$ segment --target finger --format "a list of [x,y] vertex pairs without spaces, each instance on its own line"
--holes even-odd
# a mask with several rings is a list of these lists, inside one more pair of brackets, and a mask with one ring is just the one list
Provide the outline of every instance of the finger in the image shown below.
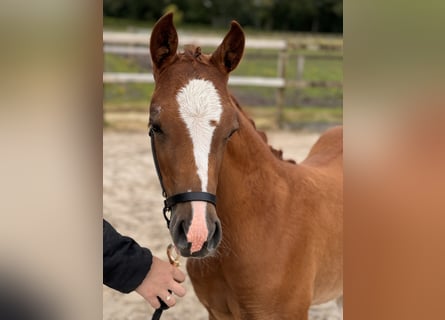
[[176,268],[173,268],[173,278],[178,282],[182,282],[184,281],[186,277],[184,273],[178,268],[174,267]]
[[170,286],[171,289],[174,294],[180,297],[181,297],[185,296],[186,292],[186,290],[183,286],[178,283],[173,281]]
[[168,292],[162,296],[161,299],[170,307],[174,306],[176,304],[176,300],[173,294],[169,292]]
[[148,296],[146,299],[149,303],[154,309],[157,309],[161,307],[161,305],[157,297],[152,297],[148,298]]

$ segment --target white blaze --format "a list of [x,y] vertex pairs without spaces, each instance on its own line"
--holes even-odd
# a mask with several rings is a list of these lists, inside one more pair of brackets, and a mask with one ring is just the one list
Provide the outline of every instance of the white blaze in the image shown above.
[[193,79],[184,87],[179,91],[176,97],[179,107],[179,111],[182,119],[186,125],[193,144],[193,151],[197,170],[197,174],[201,182],[202,191],[207,191],[208,183],[208,163],[211,143],[215,127],[211,122],[219,123],[222,110],[219,94],[214,86],[210,81],[199,79]]

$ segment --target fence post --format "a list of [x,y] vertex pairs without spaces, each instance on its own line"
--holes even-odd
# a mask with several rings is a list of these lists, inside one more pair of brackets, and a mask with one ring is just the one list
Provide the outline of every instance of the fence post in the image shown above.
[[281,50],[278,54],[277,73],[277,77],[283,79],[285,83],[283,87],[278,88],[276,94],[276,123],[279,129],[283,129],[283,111],[285,100],[286,78],[286,68],[288,56],[288,42],[286,42],[286,47]]
[[[304,55],[300,53],[297,57],[297,64],[296,77],[297,83],[300,83],[303,79],[304,70],[305,62],[305,57]],[[301,105],[301,101],[302,89],[298,87],[296,89],[296,103],[297,107],[300,107]]]

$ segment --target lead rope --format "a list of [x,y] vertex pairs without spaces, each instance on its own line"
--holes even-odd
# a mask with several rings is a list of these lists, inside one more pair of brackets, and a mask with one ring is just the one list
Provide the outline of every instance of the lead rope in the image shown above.
[[155,311],[152,317],[152,320],[159,320],[163,312],[164,308],[165,305],[165,310],[168,309],[168,306],[164,304],[161,300],[161,307],[155,310]]
[[[167,256],[169,260],[170,264],[171,264],[175,267],[179,267],[180,265],[180,256],[176,250],[176,249],[173,244],[169,244],[167,248]],[[158,309],[156,309],[152,317],[152,320],[159,320],[164,310],[166,310],[169,308],[165,302],[163,301],[158,297],[158,299],[161,305]],[[170,294],[172,294],[171,290],[168,290]]]

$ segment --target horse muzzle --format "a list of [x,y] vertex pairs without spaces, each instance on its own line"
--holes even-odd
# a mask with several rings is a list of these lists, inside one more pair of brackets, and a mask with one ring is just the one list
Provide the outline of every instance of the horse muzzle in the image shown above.
[[218,246],[221,240],[222,235],[221,228],[221,224],[217,216],[214,205],[203,201],[192,201],[190,202],[177,204],[172,211],[172,217],[170,227],[170,232],[174,243],[177,248],[183,257],[205,257],[212,254]]

